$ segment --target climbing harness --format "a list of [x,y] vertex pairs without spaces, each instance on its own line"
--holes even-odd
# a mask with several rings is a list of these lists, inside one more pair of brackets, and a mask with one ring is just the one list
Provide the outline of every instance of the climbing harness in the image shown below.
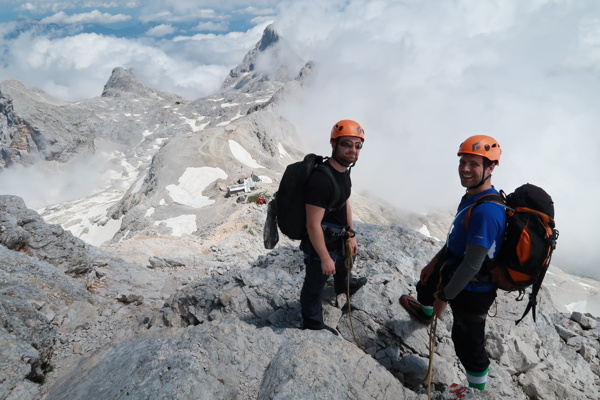
[[351,275],[351,269],[352,271],[354,261],[353,256],[353,251],[351,241],[356,235],[355,231],[348,226],[341,226],[325,222],[321,222],[321,226],[323,230],[325,242],[330,243],[333,241],[342,240],[343,244],[342,249],[344,258],[344,264],[347,271],[347,290],[346,297],[347,295],[348,316],[353,337],[356,344],[358,345],[351,315],[351,310],[350,297],[351,293],[350,289]]

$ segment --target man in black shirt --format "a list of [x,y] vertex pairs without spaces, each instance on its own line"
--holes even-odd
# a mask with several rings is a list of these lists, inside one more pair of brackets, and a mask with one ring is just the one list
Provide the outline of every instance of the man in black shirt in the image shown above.
[[[332,157],[327,160],[322,167],[316,169],[307,182],[305,194],[306,213],[308,237],[303,240],[301,246],[305,255],[306,274],[300,298],[304,328],[315,330],[326,329],[337,335],[337,331],[324,323],[321,295],[329,276],[333,275],[335,294],[346,293],[348,272],[344,262],[348,251],[352,251],[349,256],[353,257],[359,252],[355,237],[351,236],[348,247],[342,238],[330,235],[324,231],[324,225],[334,230],[339,229],[354,233],[351,207],[348,199],[351,193],[351,183],[349,168],[356,163],[364,141],[364,131],[359,124],[351,120],[342,120],[335,124],[331,131],[330,141],[332,148]],[[351,279],[349,292],[353,293],[366,283],[366,278]],[[330,208],[330,204],[336,193],[334,183],[339,189],[338,201]],[[322,168],[328,168],[331,173],[327,173]],[[335,184],[331,178],[331,174],[335,180]]]

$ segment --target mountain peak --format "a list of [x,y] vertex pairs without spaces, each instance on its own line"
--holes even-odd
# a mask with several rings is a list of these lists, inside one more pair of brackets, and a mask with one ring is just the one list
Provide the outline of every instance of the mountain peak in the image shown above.
[[114,68],[110,77],[105,85],[101,97],[120,97],[126,94],[132,94],[141,97],[155,97],[156,95],[153,90],[144,85],[136,79],[131,69],[127,69],[120,67]]
[[275,45],[279,41],[281,37],[275,30],[272,24],[269,24],[265,29],[261,38],[256,47],[258,51],[263,52],[268,48]]
[[246,54],[241,64],[231,70],[223,84],[223,90],[231,89],[249,92],[260,90],[276,90],[285,82],[296,78],[304,62],[292,50],[271,24],[266,27],[261,38],[254,48]]

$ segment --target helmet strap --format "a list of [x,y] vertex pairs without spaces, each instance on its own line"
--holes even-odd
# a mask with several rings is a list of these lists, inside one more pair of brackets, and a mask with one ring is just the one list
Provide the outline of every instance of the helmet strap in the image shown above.
[[481,180],[477,185],[470,187],[466,188],[467,192],[470,190],[479,188],[481,186],[489,179],[490,179],[492,175],[491,174]]

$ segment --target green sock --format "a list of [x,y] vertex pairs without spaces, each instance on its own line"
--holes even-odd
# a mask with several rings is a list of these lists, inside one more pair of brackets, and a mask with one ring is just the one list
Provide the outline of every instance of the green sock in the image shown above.
[[475,383],[469,382],[469,387],[477,389],[481,391],[485,390],[486,383]]
[[469,387],[471,387],[482,391],[485,389],[488,376],[489,372],[489,367],[484,371],[480,372],[476,372],[466,371],[467,379],[469,383]]
[[428,316],[432,316],[434,312],[433,307],[426,306],[422,306],[422,309],[424,313]]

